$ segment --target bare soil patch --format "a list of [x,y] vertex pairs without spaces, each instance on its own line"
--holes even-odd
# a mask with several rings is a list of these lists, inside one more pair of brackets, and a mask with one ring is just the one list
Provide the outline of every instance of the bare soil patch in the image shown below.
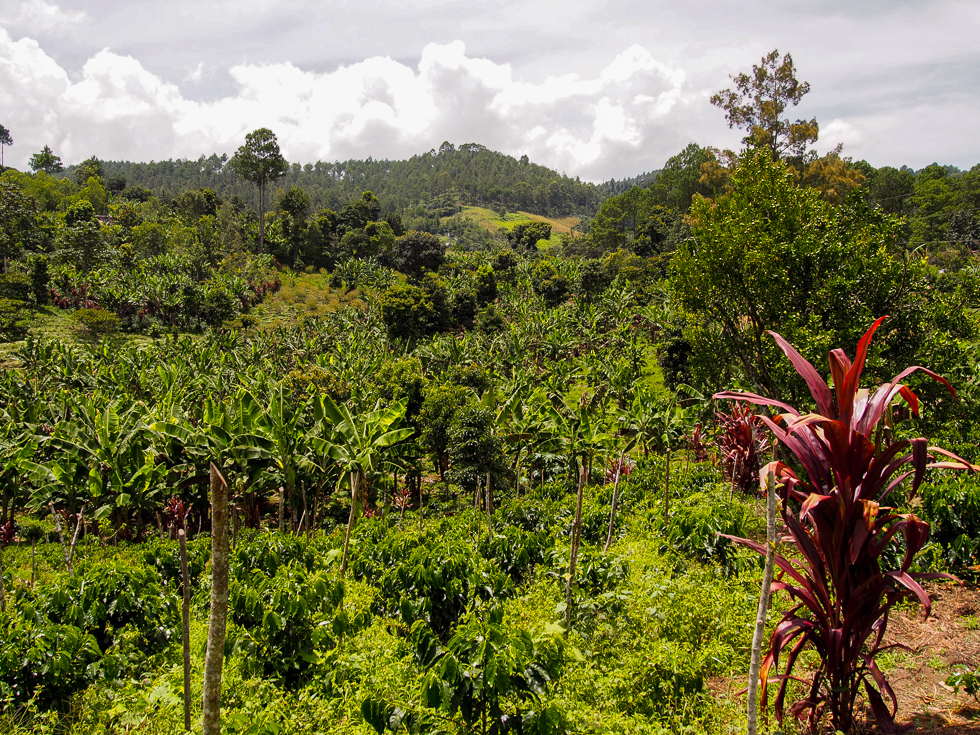
[[[886,669],[886,674],[898,698],[898,723],[913,728],[908,732],[920,735],[980,735],[980,701],[962,691],[956,692],[944,682],[955,671],[964,667],[975,671],[980,665],[980,588],[973,586],[937,583],[926,585],[933,603],[930,617],[923,621],[921,607],[911,606],[892,612],[885,642],[905,645],[911,650],[896,654]],[[737,701],[743,707],[746,680],[744,676],[731,678],[715,678],[708,682],[708,689],[715,696]],[[865,733],[876,733],[869,711]]]

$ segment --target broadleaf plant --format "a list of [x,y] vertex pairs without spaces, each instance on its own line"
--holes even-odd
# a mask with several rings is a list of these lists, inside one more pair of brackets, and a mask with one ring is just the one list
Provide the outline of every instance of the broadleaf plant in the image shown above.
[[[920,584],[923,579],[949,576],[911,571],[915,556],[929,540],[929,525],[912,514],[902,514],[887,506],[892,491],[911,478],[910,497],[916,492],[928,467],[978,470],[958,456],[927,444],[924,438],[901,440],[883,447],[875,442],[875,429],[895,399],[904,401],[915,415],[920,407],[917,395],[900,381],[919,371],[940,382],[955,396],[952,386],[942,377],[924,367],[909,367],[871,393],[859,385],[871,338],[884,317],[873,323],[859,342],[853,363],[840,348],[829,352],[832,387],[781,335],[769,332],[809,386],[817,411],[803,414],[781,401],[750,393],[723,392],[713,397],[773,407],[781,413],[760,418],[805,471],[801,476],[785,462],[774,462],[761,469],[762,478],[773,472],[782,498],[781,513],[793,553],[775,555],[779,574],[772,588],[788,595],[793,603],[775,628],[761,670],[761,700],[765,703],[768,681],[779,681],[773,709],[779,724],[783,724],[785,701],[795,665],[804,649],[814,649],[820,661],[801,699],[790,705],[790,714],[808,721],[814,733],[823,715],[829,715],[832,729],[845,732],[853,730],[855,704],[862,689],[881,733],[897,733],[897,698],[876,661],[876,655],[891,647],[883,642],[891,609],[900,601],[913,596],[921,602],[927,617],[931,608],[929,596]],[[891,546],[905,549],[899,569],[883,569]],[[765,544],[730,536],[733,540],[764,554]]]

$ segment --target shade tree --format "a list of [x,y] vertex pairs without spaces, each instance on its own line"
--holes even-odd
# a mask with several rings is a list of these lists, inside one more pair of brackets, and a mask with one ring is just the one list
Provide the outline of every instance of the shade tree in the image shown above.
[[784,116],[788,106],[796,106],[810,90],[810,84],[797,79],[795,66],[791,55],[787,53],[780,59],[778,50],[774,50],[762,58],[761,63],[753,66],[751,75],[744,73],[731,77],[736,87],[720,91],[711,97],[711,103],[724,110],[730,128],[742,128],[747,134],[743,141],[746,146],[759,146],[768,148],[773,159],[786,156],[801,158],[809,145],[817,141],[819,129],[816,119],[792,121]]
[[33,155],[28,163],[32,171],[50,174],[60,173],[64,168],[60,157],[54,154],[49,146],[45,145],[40,152]]
[[269,128],[259,128],[248,134],[244,143],[228,163],[238,176],[256,185],[259,191],[259,228],[258,251],[264,252],[266,193],[268,184],[284,176],[289,170],[288,164],[282,155],[275,135]]

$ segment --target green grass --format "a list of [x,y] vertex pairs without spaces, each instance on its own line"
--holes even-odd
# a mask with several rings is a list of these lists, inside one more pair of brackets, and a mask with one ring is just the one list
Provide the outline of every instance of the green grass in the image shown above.
[[530,222],[546,222],[552,224],[552,238],[548,241],[549,245],[559,245],[558,236],[564,234],[572,234],[572,228],[579,224],[581,218],[574,216],[551,218],[525,212],[508,212],[502,217],[491,209],[472,206],[461,209],[460,216],[470,220],[490,231],[495,233],[501,230],[509,231],[519,224]]
[[263,302],[254,308],[251,313],[260,329],[271,329],[281,326],[293,326],[305,319],[319,317],[344,307],[361,308],[366,307],[365,294],[359,289],[348,291],[343,288],[335,288],[330,286],[328,273],[322,271],[318,273],[285,273],[281,275],[281,288],[277,293],[268,295]]
[[[64,310],[50,305],[39,308],[33,315],[29,333],[31,337],[58,341],[68,345],[80,345],[92,343],[77,331],[72,320],[73,310]],[[20,363],[16,355],[26,342],[22,340],[16,342],[0,343],[0,367],[4,368],[17,367]],[[120,333],[110,340],[120,343],[134,342],[149,344],[153,340],[145,335]]]

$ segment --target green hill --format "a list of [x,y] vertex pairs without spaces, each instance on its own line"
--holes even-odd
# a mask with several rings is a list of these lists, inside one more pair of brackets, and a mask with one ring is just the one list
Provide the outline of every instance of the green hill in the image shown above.
[[[438,216],[445,216],[464,206],[481,206],[497,210],[526,211],[551,216],[592,215],[606,195],[601,188],[530,162],[526,155],[518,159],[473,143],[456,146],[445,142],[441,147],[402,161],[368,159],[339,162],[293,163],[287,175],[277,183],[279,188],[301,187],[310,196],[314,208],[340,209],[344,204],[364,191],[373,191],[383,203],[387,211],[400,212],[421,208]],[[182,159],[142,163],[123,161],[102,161],[105,174],[118,186],[142,186],[159,196],[175,196],[184,191],[210,187],[223,198],[236,197],[249,206],[257,208],[257,191],[253,185],[238,178],[228,164],[228,156],[213,154],[196,160]],[[69,167],[64,175],[71,175],[75,167]]]

